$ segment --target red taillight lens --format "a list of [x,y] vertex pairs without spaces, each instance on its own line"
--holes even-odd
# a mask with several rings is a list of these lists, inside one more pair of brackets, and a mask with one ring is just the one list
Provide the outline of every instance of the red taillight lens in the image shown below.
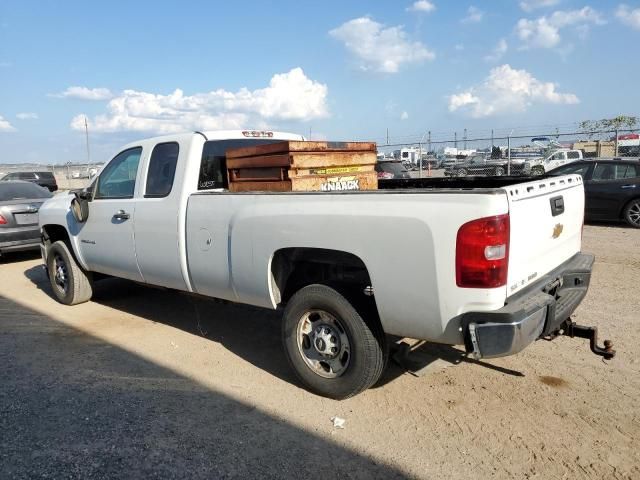
[[3,225],[8,223],[6,219],[1,215],[0,216],[0,225]]
[[467,288],[494,288],[506,285],[508,269],[509,243],[510,227],[509,214],[478,219],[462,225],[458,231],[456,246],[456,280],[457,286]]

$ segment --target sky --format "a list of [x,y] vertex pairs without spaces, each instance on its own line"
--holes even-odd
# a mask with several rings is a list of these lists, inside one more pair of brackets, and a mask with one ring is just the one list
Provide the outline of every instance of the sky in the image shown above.
[[270,129],[300,133],[313,139],[386,141],[387,130],[390,142],[418,141],[430,130],[435,138],[449,138],[466,128],[470,136],[529,126],[549,130],[583,120],[640,114],[640,1],[507,0],[467,1],[424,0],[412,1],[225,1],[155,2],[111,0],[107,2],[0,0],[0,163],[61,163],[86,161],[85,120],[88,126],[91,161],[107,161],[124,143],[161,134],[198,130],[235,129]]

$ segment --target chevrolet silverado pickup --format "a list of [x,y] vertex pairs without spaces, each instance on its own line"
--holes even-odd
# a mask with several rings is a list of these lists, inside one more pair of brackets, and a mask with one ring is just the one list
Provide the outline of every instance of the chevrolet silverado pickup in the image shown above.
[[41,250],[54,296],[63,304],[72,305],[91,300],[94,282],[106,276],[282,311],[282,337],[286,356],[301,382],[313,392],[341,400],[367,389],[379,379],[388,357],[388,337],[397,336],[463,346],[474,358],[491,358],[515,354],[537,339],[563,334],[591,339],[592,351],[608,358],[614,355],[610,345],[598,347],[594,328],[574,324],[569,317],[587,293],[594,256],[580,252],[584,205],[583,183],[579,174],[547,178],[441,178],[389,180],[373,191],[315,192],[229,192],[226,171],[226,149],[284,140],[305,140],[301,136],[276,132],[222,131],[198,132],[147,139],[124,146],[85,190],[59,194],[40,207]]

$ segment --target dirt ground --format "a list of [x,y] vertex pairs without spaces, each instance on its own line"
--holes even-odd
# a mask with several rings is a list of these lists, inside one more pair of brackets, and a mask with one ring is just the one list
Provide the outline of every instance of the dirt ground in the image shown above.
[[[53,477],[99,478],[103,477],[222,478],[530,478],[640,479],[640,231],[614,226],[586,226],[583,249],[597,256],[590,292],[574,316],[577,323],[599,326],[601,339],[612,338],[619,355],[609,362],[590,353],[586,340],[565,338],[538,342],[517,356],[480,362],[466,361],[454,348],[421,347],[417,355],[426,367],[418,377],[391,363],[380,385],[343,403],[321,398],[301,389],[290,372],[280,346],[278,314],[242,306],[227,305],[113,279],[98,284],[93,302],[71,308],[54,302],[37,255],[14,255],[0,260],[0,478]],[[333,416],[345,418],[344,429],[333,428]]]

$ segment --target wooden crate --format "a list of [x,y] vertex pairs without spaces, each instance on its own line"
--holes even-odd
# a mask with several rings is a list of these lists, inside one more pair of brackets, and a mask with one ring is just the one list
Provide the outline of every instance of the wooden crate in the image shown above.
[[[248,191],[252,189],[283,191],[288,181],[292,191],[333,191],[350,189],[357,190],[377,189],[377,177],[375,173],[376,153],[376,144],[369,142],[321,142],[285,141],[276,143],[231,149],[226,152],[230,191]],[[240,183],[252,183],[241,187],[233,185]]]

